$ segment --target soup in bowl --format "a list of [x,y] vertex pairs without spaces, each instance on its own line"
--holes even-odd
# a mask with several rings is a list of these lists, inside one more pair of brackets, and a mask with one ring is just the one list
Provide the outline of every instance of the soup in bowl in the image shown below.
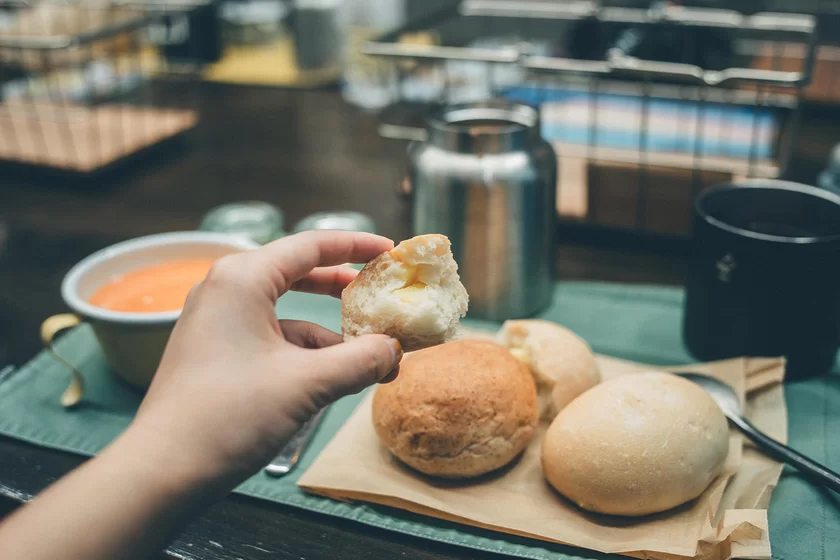
[[116,374],[134,387],[146,388],[150,383],[159,363],[170,334],[192,287],[203,279],[215,261],[225,255],[255,249],[258,245],[242,237],[220,233],[191,231],[151,235],[119,243],[96,252],[76,264],[66,275],[61,286],[62,298],[73,313],[50,317],[42,327],[42,337],[48,346],[57,331],[83,321],[90,324],[99,342],[106,360]]

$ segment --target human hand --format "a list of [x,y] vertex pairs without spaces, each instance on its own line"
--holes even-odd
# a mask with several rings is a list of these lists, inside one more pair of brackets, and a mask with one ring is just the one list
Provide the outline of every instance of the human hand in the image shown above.
[[43,492],[39,497],[0,524],[0,558],[143,559],[164,545],[192,516],[265,465],[311,415],[338,398],[395,377],[403,350],[388,336],[370,335],[344,343],[340,335],[306,322],[278,321],[275,315],[275,301],[289,289],[338,296],[357,272],[341,263],[365,262],[394,246],[390,240],[369,234],[342,232],[308,232],[288,237],[253,251],[222,258],[191,293],[169,341],[157,373],[132,425],[99,455]]
[[167,448],[166,456],[205,484],[220,484],[226,491],[267,464],[303,423],[321,408],[346,395],[357,392],[377,382],[387,382],[395,377],[402,352],[398,342],[384,335],[370,335],[344,343],[341,335],[307,322],[276,320],[275,301],[289,289],[338,296],[357,273],[353,268],[335,265],[365,262],[394,246],[389,239],[369,234],[331,231],[297,233],[250,252],[226,256],[215,263],[205,280],[193,289],[171,336],[159,368],[130,430],[134,435]]

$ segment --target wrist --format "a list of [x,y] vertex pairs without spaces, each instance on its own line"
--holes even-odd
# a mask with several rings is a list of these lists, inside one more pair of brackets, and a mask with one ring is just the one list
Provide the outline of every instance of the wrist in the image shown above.
[[128,470],[144,483],[150,490],[178,503],[200,506],[221,498],[230,490],[229,486],[202,463],[201,458],[192,456],[184,449],[177,446],[161,435],[132,423],[103,454],[119,468]]

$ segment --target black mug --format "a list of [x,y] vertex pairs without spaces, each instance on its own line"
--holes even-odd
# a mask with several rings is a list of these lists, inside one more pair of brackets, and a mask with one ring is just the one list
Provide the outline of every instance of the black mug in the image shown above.
[[819,188],[778,180],[755,179],[736,184],[722,184],[703,191],[695,201],[693,223],[693,253],[686,285],[683,336],[689,351],[698,359],[706,361],[742,356],[761,357],[785,356],[787,363],[786,380],[803,379],[828,372],[834,363],[840,341],[840,196]]

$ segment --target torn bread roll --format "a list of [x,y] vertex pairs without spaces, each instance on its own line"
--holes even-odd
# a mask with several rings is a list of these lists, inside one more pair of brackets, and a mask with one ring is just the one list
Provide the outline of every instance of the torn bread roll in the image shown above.
[[391,383],[377,387],[372,404],[372,414],[375,431],[387,449],[402,462],[423,473],[437,477],[462,478],[478,476],[501,468],[518,456],[532,439],[539,422],[535,382],[527,369],[504,348],[494,342],[474,340],[459,340],[406,355],[401,363],[399,376]]
[[584,392],[598,384],[601,380],[597,362],[589,346],[584,340],[568,329],[550,321],[540,320],[511,320],[504,323],[496,338],[499,343],[506,347],[529,368],[535,379],[539,393],[540,415],[542,420],[549,421],[555,417],[559,411]]
[[554,488],[584,509],[605,514],[629,516],[641,516],[668,510],[698,497],[722,471],[729,451],[729,432],[726,418],[712,398],[699,386],[677,375],[659,372],[624,375],[604,382],[580,396],[559,413],[547,430],[542,444],[541,459],[544,476]]
[[467,313],[468,295],[458,276],[458,267],[451,252],[449,239],[442,235],[430,234],[418,236],[402,242],[390,251],[381,254],[369,262],[342,293],[342,332],[345,340],[368,334],[385,334],[399,340],[404,350],[409,352],[457,339],[461,318]]

